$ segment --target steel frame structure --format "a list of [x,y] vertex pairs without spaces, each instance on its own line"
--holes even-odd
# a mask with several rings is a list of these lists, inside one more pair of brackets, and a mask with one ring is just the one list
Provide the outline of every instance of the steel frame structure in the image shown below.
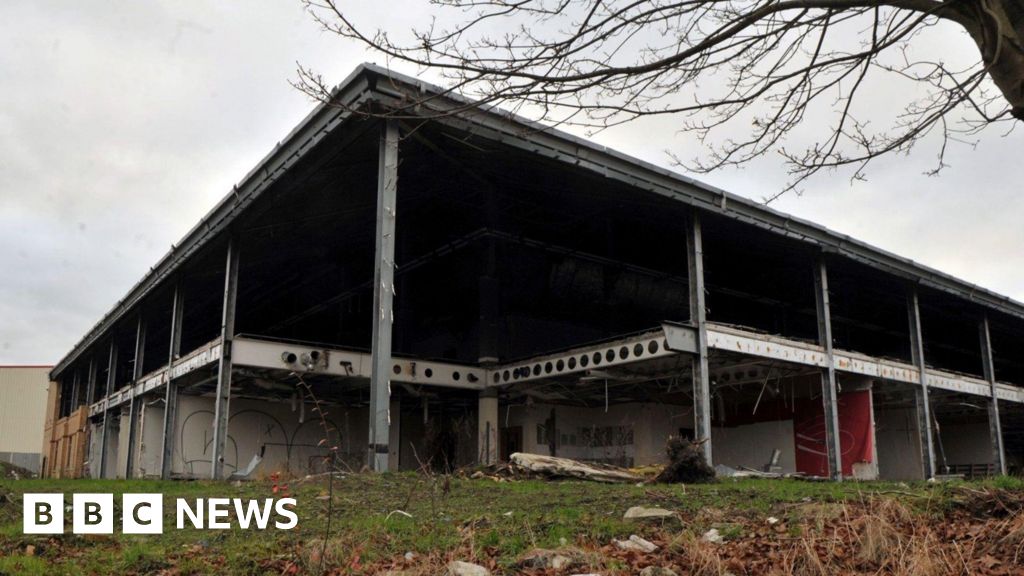
[[[494,110],[465,108],[466,102],[437,87],[365,64],[336,89],[333,104],[319,106],[281,143],[108,313],[50,373],[55,381],[91,350],[85,396],[92,417],[101,417],[100,475],[106,474],[109,413],[127,401],[130,418],[128,464],[131,475],[138,398],[162,390],[165,404],[161,453],[161,477],[170,478],[180,378],[217,364],[211,476],[224,478],[223,457],[228,428],[232,370],[238,367],[317,373],[343,378],[366,379],[370,388],[370,423],[367,464],[376,471],[388,470],[391,415],[391,381],[475,390],[490,398],[494,388],[681,354],[691,356],[695,428],[709,462],[713,461],[711,434],[711,384],[708,363],[709,351],[716,350],[810,367],[820,370],[831,478],[842,479],[838,433],[836,373],[849,373],[914,385],[922,443],[922,465],[926,478],[936,474],[929,389],[935,388],[988,398],[994,458],[1004,473],[1006,464],[999,423],[999,401],[1024,403],[1024,389],[996,380],[987,314],[978,321],[985,376],[979,379],[929,368],[925,358],[917,290],[919,285],[953,295],[988,310],[1024,319],[1023,304],[831,231],[573,137]],[[392,325],[395,290],[395,235],[402,233],[397,221],[398,167],[400,160],[399,120],[382,120],[378,161],[374,258],[372,351],[366,352],[239,336],[234,333],[240,262],[239,244],[231,233],[231,223],[268,188],[328,134],[368,105],[405,112],[410,101],[416,101],[419,113],[444,126],[453,127],[539,156],[593,171],[605,177],[691,206],[686,228],[689,324],[665,324],[658,330],[510,363],[480,366],[392,357]],[[813,269],[818,341],[814,344],[708,322],[706,315],[702,213],[719,215],[809,244],[819,252]],[[904,363],[834,348],[826,256],[842,257],[909,281],[907,303],[912,363]],[[185,306],[181,280],[183,262],[214,239],[228,235],[220,337],[181,355],[182,320]],[[150,374],[141,374],[147,327],[140,306],[157,286],[174,283],[168,363]],[[116,392],[117,344],[110,336],[116,324],[131,313],[138,314],[131,384]],[[106,392],[95,402],[97,345],[110,337]]]

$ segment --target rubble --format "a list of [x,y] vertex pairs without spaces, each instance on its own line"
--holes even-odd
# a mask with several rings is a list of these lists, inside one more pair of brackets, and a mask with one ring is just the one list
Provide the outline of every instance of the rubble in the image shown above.
[[447,571],[447,576],[490,576],[490,571],[486,568],[476,564],[460,561],[453,561],[448,564]]
[[577,561],[574,558],[575,554],[571,553],[565,553],[558,551],[538,548],[530,551],[523,555],[517,563],[518,567],[524,569],[532,569],[545,570],[552,569],[560,571],[570,567]]
[[534,474],[549,478],[571,478],[611,483],[620,482],[634,483],[643,479],[624,469],[608,465],[585,463],[570,459],[524,453],[512,453],[509,462],[510,467],[519,472]]
[[715,481],[715,470],[706,462],[701,446],[704,441],[692,442],[682,437],[670,437],[666,444],[666,450],[669,462],[661,473],[656,477],[656,481],[662,483],[708,483]]
[[649,508],[641,506],[633,506],[627,510],[623,517],[624,520],[637,520],[660,519],[676,517],[676,513],[662,508]]
[[713,543],[719,543],[723,541],[723,538],[717,528],[711,528],[702,536],[702,540],[706,542]]
[[670,569],[661,567],[653,566],[649,566],[640,571],[639,576],[679,576],[676,572]]
[[614,545],[623,550],[633,550],[648,553],[656,551],[659,547],[653,543],[634,534],[630,536],[628,540],[613,540]]

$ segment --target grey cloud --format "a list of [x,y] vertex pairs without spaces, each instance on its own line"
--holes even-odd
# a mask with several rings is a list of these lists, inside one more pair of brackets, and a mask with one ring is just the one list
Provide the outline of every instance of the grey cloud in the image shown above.
[[[374,57],[319,31],[295,2],[254,3],[166,2],[42,2],[17,0],[0,3],[0,226],[0,363],[56,362],[206,211],[311,109],[312,103],[288,85],[298,60],[338,82],[358,63]],[[960,146],[947,161],[952,167],[937,179],[920,175],[934,163],[930,155],[886,159],[872,168],[869,181],[852,185],[842,175],[816,179],[803,197],[784,197],[778,207],[1009,295],[1024,300],[1024,229],[1018,222],[1024,202],[1016,193],[1023,171],[1018,158],[1024,139],[1019,133],[1004,139],[990,133],[976,152]],[[666,166],[665,149],[698,153],[694,139],[676,133],[674,123],[658,119],[597,134],[600,143]],[[756,198],[773,192],[786,178],[775,158],[767,158],[745,169],[700,177],[713,184]],[[380,19],[380,26],[407,26],[423,21],[422,2],[389,3],[389,15],[373,14],[374,3],[355,3],[367,16]],[[885,103],[885,93],[878,93],[871,103]]]

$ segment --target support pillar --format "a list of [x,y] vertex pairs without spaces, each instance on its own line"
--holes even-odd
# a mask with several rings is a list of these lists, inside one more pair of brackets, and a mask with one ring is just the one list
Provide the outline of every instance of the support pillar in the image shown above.
[[921,445],[922,468],[925,479],[930,479],[936,475],[934,440],[925,359],[917,287],[912,285],[909,290],[908,299],[909,331],[910,331],[912,361],[919,371],[919,382],[915,392],[915,396]]
[[821,379],[826,438],[830,479],[837,481],[842,481],[842,455],[840,439],[836,375],[834,361],[827,269],[824,255],[819,255],[814,271],[814,276],[819,342],[823,349],[826,357],[826,365],[821,372]]
[[[108,445],[107,441],[108,431],[110,425],[109,418],[109,407],[104,406],[103,417],[101,426],[100,445],[99,474],[99,478],[106,478],[107,459]],[[117,362],[117,346],[112,333],[112,338],[109,353],[109,358],[107,378],[105,388],[104,398],[108,397],[112,392],[116,382]]]
[[174,364],[180,353],[180,346],[183,312],[183,300],[184,296],[182,282],[179,280],[174,289],[170,334],[169,356],[167,365],[164,413],[161,447],[161,478],[167,480],[171,476],[178,395],[178,390],[172,374]]
[[392,419],[389,431],[389,460],[388,467],[389,471],[398,471],[400,467],[401,441],[401,399],[399,395],[395,395],[390,397],[389,412]]
[[87,376],[86,389],[85,404],[90,406],[95,402],[97,374],[98,367],[95,358],[94,354],[89,361]]
[[987,404],[988,412],[988,417],[994,462],[997,474],[1002,475],[1007,475],[1007,468],[1002,433],[993,356],[988,316],[984,315],[979,324],[979,330],[984,376],[990,387],[990,398]]
[[370,389],[369,440],[367,465],[375,471],[382,472],[388,470],[389,450],[388,446],[390,419],[390,379],[392,359],[392,336],[394,281],[394,265],[398,168],[399,134],[397,120],[384,120],[380,144],[376,220],[373,324],[372,331],[372,362]]
[[146,332],[145,320],[140,312],[137,322],[137,326],[133,368],[129,407],[129,425],[127,446],[126,473],[126,478],[133,478],[134,470],[137,435],[137,424],[139,405],[140,400],[135,397],[135,385],[142,377]]
[[238,237],[231,237],[228,242],[222,312],[221,341],[221,353],[218,365],[218,375],[215,401],[213,438],[211,460],[211,478],[217,480],[224,478],[224,454],[228,432],[228,424],[230,409],[230,390],[232,374],[232,357],[231,353],[235,324],[240,247]]
[[707,463],[713,466],[712,451],[710,381],[708,362],[708,354],[706,318],[706,296],[704,278],[702,235],[700,216],[698,209],[693,209],[689,227],[687,231],[687,249],[690,323],[696,328],[697,340],[697,353],[692,360],[692,373],[695,425],[695,440],[703,441],[702,447]]
[[478,404],[478,445],[479,463],[483,465],[492,465],[498,463],[498,433],[499,419],[498,396],[496,389],[485,389],[480,392]]
[[71,412],[75,411],[81,400],[81,393],[80,386],[81,384],[79,371],[77,368],[73,374],[72,383],[70,407]]

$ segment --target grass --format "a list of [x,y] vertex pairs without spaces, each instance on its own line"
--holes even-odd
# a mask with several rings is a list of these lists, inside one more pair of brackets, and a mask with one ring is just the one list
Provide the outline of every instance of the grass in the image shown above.
[[[1024,490],[1024,482],[1006,478],[971,484],[816,483],[791,480],[729,480],[709,485],[609,485],[576,481],[556,482],[534,481],[505,482],[424,476],[413,473],[350,475],[335,480],[332,532],[322,553],[328,493],[323,479],[292,483],[289,489],[298,502],[299,526],[294,530],[176,530],[174,498],[274,498],[270,483],[254,482],[242,484],[132,480],[0,480],[0,574],[246,574],[315,573],[322,562],[340,573],[366,573],[402,559],[407,552],[442,563],[453,558],[490,562],[498,571],[511,572],[516,558],[531,548],[599,547],[634,534],[657,539],[669,532],[688,553],[708,555],[709,549],[698,538],[707,528],[716,527],[727,541],[744,540],[772,515],[784,520],[777,529],[779,539],[805,539],[837,520],[847,505],[880,496],[895,497],[916,514],[940,517],[949,510],[955,490]],[[164,493],[164,532],[161,536],[123,535],[115,521],[115,534],[108,536],[35,536],[21,534],[21,494],[28,492],[61,492],[69,504],[72,492],[113,492],[118,503],[123,492]],[[621,520],[626,509],[634,505],[657,506],[679,511],[685,522],[675,519],[640,525]],[[879,554],[874,548],[891,537],[882,521],[869,525],[870,555]],[[721,563],[707,556],[700,571],[709,572]],[[619,560],[611,558],[602,567],[613,572]]]

